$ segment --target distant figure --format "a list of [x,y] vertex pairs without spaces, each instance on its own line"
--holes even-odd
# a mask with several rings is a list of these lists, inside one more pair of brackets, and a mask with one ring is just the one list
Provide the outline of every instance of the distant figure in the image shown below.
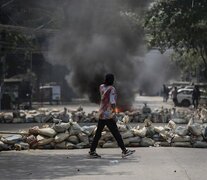
[[169,98],[169,89],[168,88],[164,83],[163,88],[163,102],[167,102]]
[[196,85],[195,85],[193,90],[192,97],[192,101],[194,108],[196,108],[197,109],[199,104],[200,96],[200,91],[198,86]]
[[145,114],[150,114],[151,112],[150,106],[149,108],[145,102],[144,105],[142,109],[142,113]]
[[177,87],[175,86],[172,92],[172,98],[175,108],[178,104],[177,95]]

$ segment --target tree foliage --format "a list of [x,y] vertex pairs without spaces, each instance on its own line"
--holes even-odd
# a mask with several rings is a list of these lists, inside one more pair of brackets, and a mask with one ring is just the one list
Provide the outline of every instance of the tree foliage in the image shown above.
[[206,71],[207,69],[207,0],[156,0],[151,6],[146,14],[145,23],[145,27],[147,31],[148,35],[149,45],[151,47],[157,47],[162,52],[166,51],[166,49],[173,48],[180,57],[185,55],[185,58],[182,57],[181,59],[187,59],[189,55],[195,59],[201,59]]

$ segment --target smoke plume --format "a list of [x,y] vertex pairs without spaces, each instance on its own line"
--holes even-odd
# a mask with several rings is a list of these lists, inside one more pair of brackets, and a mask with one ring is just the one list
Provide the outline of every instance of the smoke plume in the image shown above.
[[175,63],[171,61],[171,54],[174,52],[171,50],[169,50],[162,54],[157,50],[152,50],[145,54],[145,55],[142,62],[139,67],[140,67],[141,71],[139,71],[139,74],[137,80],[139,89],[141,90],[148,95],[158,95],[162,89],[163,88],[163,84],[169,83],[170,80],[178,79],[179,75],[180,75],[178,67],[176,67]]
[[135,28],[135,24],[129,20],[126,11],[136,4],[137,7],[141,6],[144,7],[147,5],[147,1],[136,1],[131,0],[127,1],[115,0],[70,0],[65,4],[64,13],[64,26],[61,32],[56,35],[50,42],[49,51],[47,58],[50,63],[54,64],[64,65],[69,69],[69,73],[66,78],[71,87],[72,86],[76,93],[83,95],[87,95],[92,102],[99,103],[99,86],[103,81],[104,75],[107,73],[114,73],[116,81],[115,84],[118,92],[118,105],[124,107],[130,107],[134,99],[134,84],[137,74],[137,62],[139,59],[135,57],[142,53],[143,33],[141,26]]

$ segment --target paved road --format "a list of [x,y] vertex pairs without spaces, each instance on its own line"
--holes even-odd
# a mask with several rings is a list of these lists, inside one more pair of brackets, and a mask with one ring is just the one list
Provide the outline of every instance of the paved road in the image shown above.
[[88,149],[70,150],[38,150],[22,151],[18,152],[14,151],[4,152],[0,152],[0,179],[4,180],[9,179],[59,179],[65,179],[88,180],[86,179],[95,180],[113,180],[117,179],[124,180],[134,179],[147,180],[207,180],[207,174],[206,168],[207,160],[207,153],[206,149],[180,148],[152,147],[150,148],[136,148],[136,153],[127,159],[121,159],[120,155],[120,151],[118,148],[114,149],[98,149],[97,151],[102,155],[103,159],[89,159],[87,156]]

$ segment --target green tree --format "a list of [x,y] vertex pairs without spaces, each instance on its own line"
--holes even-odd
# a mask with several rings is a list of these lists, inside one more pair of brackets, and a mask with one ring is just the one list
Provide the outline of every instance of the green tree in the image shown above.
[[[145,22],[145,26],[148,37],[149,46],[158,48],[161,52],[165,52],[168,48],[173,48],[176,54],[177,62],[181,65],[187,67],[192,68],[192,59],[194,61],[193,65],[201,67],[207,73],[207,1],[205,0],[158,0],[153,3],[149,9],[146,14]],[[205,73],[204,77],[207,76]]]

